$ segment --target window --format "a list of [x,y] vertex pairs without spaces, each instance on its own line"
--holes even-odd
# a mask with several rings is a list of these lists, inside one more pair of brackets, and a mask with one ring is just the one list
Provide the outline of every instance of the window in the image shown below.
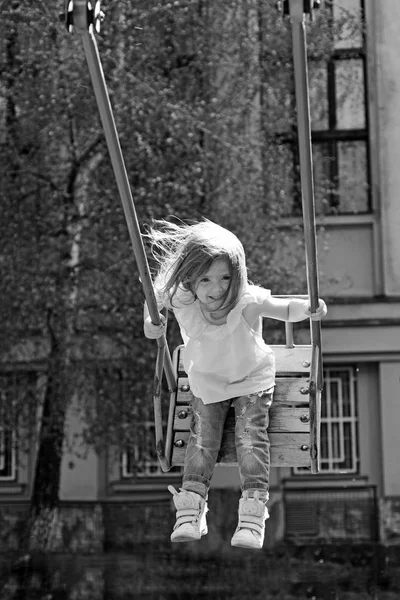
[[15,479],[16,471],[16,462],[14,437],[12,431],[6,428],[0,428],[0,481],[10,481]]
[[[115,451],[113,462],[116,466],[115,478],[119,480],[140,477],[159,476],[162,472],[156,452],[154,414],[152,398],[152,378],[144,370],[139,356],[136,362],[122,362],[117,365],[106,366],[100,365],[94,368],[92,381],[90,376],[86,377],[87,386],[93,385],[93,390],[87,390],[86,397],[97,398],[95,418],[93,416],[93,406],[89,400],[87,416],[85,420],[87,429],[85,433],[86,438],[92,442],[106,444]],[[168,393],[163,393],[164,402],[163,413],[167,418],[169,401]]]
[[[355,368],[347,367],[329,367],[324,370],[324,388],[321,405],[321,442],[320,457],[321,461],[320,474],[336,474],[340,473],[355,474],[359,472],[358,427],[358,416],[356,392],[356,383]],[[296,474],[309,473],[307,469],[295,469]]]
[[[363,0],[334,0],[326,6],[331,12],[329,30],[331,45],[328,53],[320,39],[315,42],[315,33],[310,25],[310,54],[308,63],[313,162],[316,210],[317,214],[360,214],[370,212],[368,133],[368,121],[366,97],[366,61],[363,25]],[[301,215],[301,203],[298,144],[296,135],[297,125],[290,117],[295,100],[293,78],[293,72],[281,65],[279,77],[273,77],[270,86],[281,86],[281,90],[273,89],[263,94],[267,110],[274,107],[274,112],[281,113],[280,118],[274,120],[274,170],[280,183],[279,196],[282,202],[282,215]]]
[[138,430],[134,445],[129,450],[122,452],[121,459],[122,478],[129,478],[137,476],[143,477],[158,476],[162,474],[162,470],[155,451],[155,434],[153,421],[147,421],[142,423],[140,429]]
[[349,473],[357,473],[359,465],[358,452],[358,440],[357,429],[358,421],[356,401],[354,369],[348,368],[342,368],[338,369],[330,368],[325,371],[325,387],[322,400],[321,421],[321,472],[328,473],[344,472]]
[[18,455],[29,452],[35,431],[38,395],[38,373],[33,371],[25,372],[0,372],[0,482],[15,480],[17,475],[17,443],[19,451]]
[[309,65],[310,99],[316,204],[318,213],[367,213],[370,209],[368,178],[368,143],[366,97],[366,66],[362,22],[363,8],[360,0],[334,0],[332,7],[334,20],[338,29],[334,33],[333,53],[328,60],[322,62],[310,60]]

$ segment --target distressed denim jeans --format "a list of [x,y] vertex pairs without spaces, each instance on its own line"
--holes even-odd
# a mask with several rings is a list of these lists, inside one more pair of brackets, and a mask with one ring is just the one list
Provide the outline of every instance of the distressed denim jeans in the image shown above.
[[269,409],[272,403],[273,393],[265,391],[231,399],[216,403],[204,405],[201,399],[195,397],[192,406],[193,411],[190,434],[185,457],[183,481],[183,488],[197,493],[206,498],[217,459],[221,444],[225,420],[230,406],[234,406],[235,414],[235,443],[242,491],[249,491],[250,497],[255,490],[259,490],[261,499],[268,500],[270,460],[270,443],[268,435],[269,415]]

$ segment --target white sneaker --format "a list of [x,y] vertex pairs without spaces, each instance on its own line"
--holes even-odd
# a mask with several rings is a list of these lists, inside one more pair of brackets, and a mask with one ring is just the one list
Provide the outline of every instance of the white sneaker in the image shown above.
[[172,486],[168,486],[168,490],[173,494],[173,499],[176,510],[176,522],[171,537],[171,542],[186,542],[199,540],[202,536],[207,534],[208,530],[206,520],[206,515],[208,509],[206,500],[197,493],[181,489],[178,493]]
[[248,498],[248,491],[243,492],[239,505],[239,520],[237,528],[231,540],[231,546],[256,549],[261,549],[264,541],[265,521],[269,516],[268,510],[263,502],[259,498],[259,492],[255,491],[254,498]]

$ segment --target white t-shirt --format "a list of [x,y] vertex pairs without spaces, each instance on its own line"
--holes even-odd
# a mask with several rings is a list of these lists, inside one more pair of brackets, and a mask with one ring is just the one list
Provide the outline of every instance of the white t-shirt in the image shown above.
[[269,291],[249,284],[236,305],[227,316],[227,324],[215,325],[208,322],[202,314],[199,301],[189,292],[179,289],[169,306],[173,312],[179,324],[185,347],[183,362],[193,394],[203,400],[204,404],[216,403],[228,399],[273,388],[275,384],[275,359],[273,351],[262,339],[262,322],[261,318],[254,328],[247,323],[243,316],[243,309],[250,303],[261,303]]

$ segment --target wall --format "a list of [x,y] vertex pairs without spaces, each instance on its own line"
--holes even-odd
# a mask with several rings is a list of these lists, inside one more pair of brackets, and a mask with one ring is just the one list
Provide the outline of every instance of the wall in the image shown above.
[[[379,268],[375,267],[376,257],[376,218],[372,215],[354,215],[356,216],[327,217],[317,220],[317,241],[319,282],[321,296],[331,298],[370,298],[374,296],[379,288],[380,276]],[[301,221],[295,220],[287,229],[287,236],[280,242],[275,255],[275,260],[286,267],[292,265],[297,272],[305,270],[305,255],[298,263],[299,249],[304,255],[304,250],[302,246],[303,232],[299,232],[295,226]],[[299,289],[283,290],[272,290],[273,294],[289,293],[298,294],[307,294],[307,288],[305,278],[303,284],[299,284]]]
[[380,365],[380,389],[381,405],[382,449],[383,477],[383,494],[386,496],[400,496],[400,443],[399,439],[400,407],[400,362],[395,361],[393,362],[382,362]]
[[379,195],[382,223],[383,274],[384,292],[387,296],[400,295],[400,213],[398,199],[400,184],[400,171],[399,167],[400,151],[400,72],[398,30],[400,19],[400,3],[396,0],[386,0],[378,2],[370,0],[367,4],[367,13],[370,23],[371,44],[375,53],[371,84],[374,104],[372,116],[373,136],[376,146],[373,150],[373,160],[378,161],[379,171],[377,185],[375,190]]
[[81,413],[79,409],[79,401],[78,392],[75,392],[70,403],[66,419],[64,449],[61,466],[60,500],[70,500],[83,499],[87,501],[97,500],[99,496],[99,456],[91,449],[85,448],[82,442],[81,436],[83,426]]

